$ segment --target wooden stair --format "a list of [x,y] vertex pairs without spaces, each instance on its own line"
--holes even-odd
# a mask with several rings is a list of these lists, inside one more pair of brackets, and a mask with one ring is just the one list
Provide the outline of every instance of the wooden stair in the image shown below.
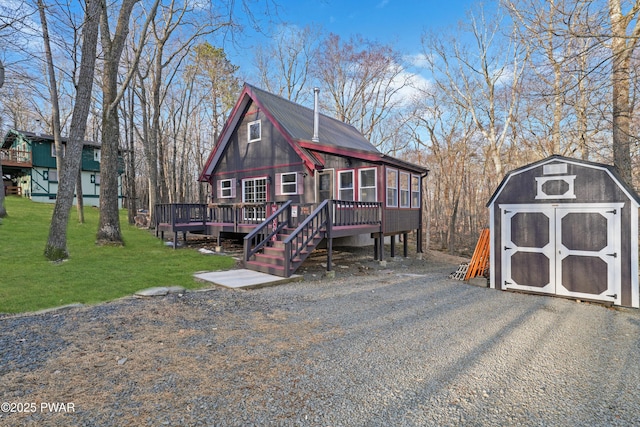
[[299,255],[291,261],[289,268],[286,272],[285,259],[286,246],[284,242],[291,234],[294,230],[286,227],[281,234],[276,235],[276,239],[270,242],[259,252],[253,255],[249,260],[245,262],[245,268],[252,270],[283,277],[289,277],[293,274],[306,258],[318,245],[324,238],[324,233],[311,239],[305,246],[300,248]]

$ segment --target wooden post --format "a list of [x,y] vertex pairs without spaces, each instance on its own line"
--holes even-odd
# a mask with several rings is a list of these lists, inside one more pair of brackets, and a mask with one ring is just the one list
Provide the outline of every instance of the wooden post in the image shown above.
[[408,237],[408,233],[404,232],[406,233],[403,233],[403,255],[406,259],[408,256],[408,241],[407,243]]
[[379,239],[378,237],[374,237],[374,259],[376,262],[379,258],[378,254],[379,250],[378,248],[379,244]]
[[391,258],[395,258],[395,235],[391,235],[390,238],[390,254]]
[[326,227],[327,239],[327,272],[331,271],[332,259],[332,228],[334,221],[334,209],[333,202],[331,199],[327,204],[325,208]]

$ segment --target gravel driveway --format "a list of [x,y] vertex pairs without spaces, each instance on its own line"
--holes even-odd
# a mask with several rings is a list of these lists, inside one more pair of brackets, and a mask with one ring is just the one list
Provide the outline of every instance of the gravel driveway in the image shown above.
[[615,309],[563,299],[502,292],[472,286],[446,278],[456,264],[435,260],[398,260],[384,266],[342,260],[334,280],[322,280],[317,272],[307,271],[307,281],[248,291],[218,289],[150,299],[125,299],[97,306],[43,314],[0,319],[0,400],[21,413],[0,412],[0,426],[217,426],[278,425],[312,426],[575,425],[640,425],[640,312],[630,309]]

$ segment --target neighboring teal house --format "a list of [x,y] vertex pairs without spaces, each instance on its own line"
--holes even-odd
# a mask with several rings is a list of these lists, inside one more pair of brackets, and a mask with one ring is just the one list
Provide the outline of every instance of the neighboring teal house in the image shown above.
[[[53,136],[43,135],[23,131],[11,130],[5,135],[0,148],[0,157],[2,164],[4,191],[6,195],[14,194],[29,198],[34,201],[53,203],[56,198],[58,187],[58,176],[56,166],[56,155]],[[101,156],[99,143],[84,141],[81,166],[83,201],[85,206],[99,206],[100,184],[100,164]],[[122,179],[119,175],[119,205],[122,206]],[[67,139],[63,137],[63,147],[66,148]],[[119,173],[122,173],[123,168],[119,168]]]

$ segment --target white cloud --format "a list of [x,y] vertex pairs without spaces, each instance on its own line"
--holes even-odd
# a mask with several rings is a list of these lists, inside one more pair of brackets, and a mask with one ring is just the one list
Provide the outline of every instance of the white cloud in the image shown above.
[[404,59],[410,64],[410,65],[420,69],[427,69],[429,65],[429,59],[426,54],[422,53],[416,53],[418,54],[406,55]]

